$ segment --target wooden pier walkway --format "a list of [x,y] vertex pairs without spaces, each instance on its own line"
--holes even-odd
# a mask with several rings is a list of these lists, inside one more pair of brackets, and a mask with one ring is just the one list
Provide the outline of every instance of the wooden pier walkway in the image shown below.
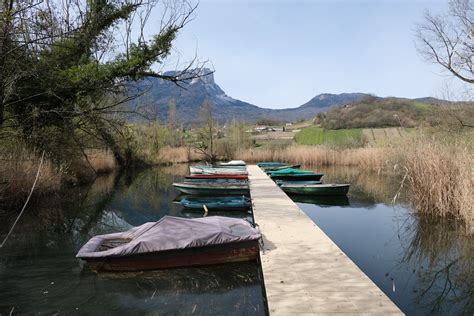
[[352,261],[258,166],[252,165],[247,166],[249,176],[250,192],[252,200],[254,217],[264,238],[264,246],[261,252],[261,259],[266,293],[270,315],[328,315],[333,314],[380,315],[403,315],[400,310]]

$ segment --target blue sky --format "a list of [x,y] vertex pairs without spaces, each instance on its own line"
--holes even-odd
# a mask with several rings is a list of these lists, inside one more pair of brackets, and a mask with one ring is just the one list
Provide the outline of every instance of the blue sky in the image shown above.
[[300,106],[319,93],[365,92],[383,96],[418,97],[438,95],[446,78],[439,68],[425,63],[416,51],[414,36],[415,23],[420,22],[425,9],[435,12],[446,12],[447,1],[386,0],[342,1],[224,0],[201,0],[194,19],[179,35],[174,46],[182,61],[191,59],[197,53],[200,59],[209,59],[209,66],[215,68],[215,80],[229,96],[264,107],[279,108]]

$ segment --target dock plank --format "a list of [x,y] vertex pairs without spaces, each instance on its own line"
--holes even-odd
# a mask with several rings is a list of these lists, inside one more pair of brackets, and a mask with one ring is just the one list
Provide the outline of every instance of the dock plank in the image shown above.
[[271,315],[324,315],[328,314],[359,315],[372,314],[387,315],[404,315],[401,311],[306,214],[256,165],[248,165],[247,169],[249,176],[250,194],[252,199],[254,218],[263,236],[264,245],[261,254],[262,267],[269,311]]

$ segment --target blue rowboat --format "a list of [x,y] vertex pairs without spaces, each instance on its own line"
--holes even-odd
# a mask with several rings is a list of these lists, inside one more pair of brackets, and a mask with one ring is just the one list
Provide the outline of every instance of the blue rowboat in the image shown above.
[[184,207],[192,209],[203,209],[204,204],[210,210],[247,210],[251,205],[250,198],[244,196],[226,197],[222,196],[220,197],[185,197],[181,199],[180,204]]

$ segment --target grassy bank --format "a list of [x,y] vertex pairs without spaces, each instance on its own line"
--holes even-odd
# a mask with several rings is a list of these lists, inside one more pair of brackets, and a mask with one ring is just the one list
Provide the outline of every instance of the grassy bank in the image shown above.
[[331,145],[349,147],[358,147],[363,146],[365,142],[364,139],[363,134],[361,129],[353,129],[331,130],[325,130],[319,127],[314,126],[312,127],[308,127],[303,129],[295,135],[295,139],[296,143],[303,145],[324,145],[322,144]]

